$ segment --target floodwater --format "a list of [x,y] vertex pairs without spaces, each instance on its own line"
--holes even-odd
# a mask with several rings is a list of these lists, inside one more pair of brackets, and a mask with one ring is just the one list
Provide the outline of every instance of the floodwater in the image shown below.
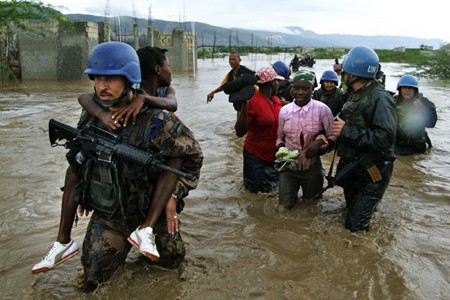
[[[450,157],[449,153],[450,137],[449,83],[420,79],[420,90],[436,104],[439,118],[436,128],[428,130],[434,146],[427,154],[397,158],[392,182],[373,219],[370,232],[353,234],[344,228],[345,204],[340,187],[326,191],[322,200],[301,203],[289,211],[279,212],[276,192],[269,194],[250,194],[244,190],[242,182],[242,139],[234,135],[235,112],[224,93],[218,93],[210,104],[205,103],[207,93],[216,88],[229,69],[227,57],[223,59],[200,60],[197,74],[177,73],[172,77],[179,104],[178,115],[194,132],[202,147],[205,158],[199,185],[187,198],[185,210],[180,216],[182,223],[182,234],[187,246],[187,256],[180,269],[170,270],[148,264],[133,249],[121,275],[91,294],[85,295],[79,287],[82,270],[79,254],[50,272],[32,275],[31,269],[46,253],[56,237],[60,215],[61,191],[66,165],[64,147],[50,148],[48,136],[48,122],[51,117],[75,127],[80,111],[76,98],[79,94],[93,90],[89,80],[64,82],[42,81],[25,81],[24,86],[31,93],[30,97],[5,86],[0,96],[0,221],[0,299],[448,299],[450,292],[450,196]],[[280,59],[289,63],[291,56],[282,55],[243,55],[242,64],[255,69]],[[400,75],[407,71],[403,65],[385,62],[382,69],[387,75],[387,88],[394,91]],[[84,216],[73,231],[73,238],[81,244],[88,221]],[[319,60],[313,68],[319,76],[333,65],[334,60]],[[329,153],[324,159],[327,170],[331,159]]]

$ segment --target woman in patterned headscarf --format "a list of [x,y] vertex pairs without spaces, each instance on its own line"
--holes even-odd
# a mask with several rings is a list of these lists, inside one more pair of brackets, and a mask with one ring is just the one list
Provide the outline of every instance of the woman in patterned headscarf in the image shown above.
[[259,68],[256,73],[257,78],[257,82],[259,89],[250,100],[243,104],[239,114],[235,125],[235,129],[237,136],[242,137],[246,135],[244,145],[243,156],[244,164],[243,169],[244,185],[246,189],[253,193],[262,192],[270,192],[278,187],[278,177],[274,165],[275,149],[277,136],[278,118],[279,112],[282,106],[279,99],[276,95],[278,90],[278,80],[284,80],[284,77],[278,75],[275,71],[272,66]]

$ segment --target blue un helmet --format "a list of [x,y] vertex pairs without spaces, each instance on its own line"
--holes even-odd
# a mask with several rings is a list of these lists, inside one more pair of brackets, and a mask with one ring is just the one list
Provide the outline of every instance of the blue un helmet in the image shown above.
[[92,81],[94,77],[93,75],[121,75],[127,78],[129,82],[135,84],[141,82],[141,76],[139,60],[137,53],[130,45],[122,42],[107,42],[97,45],[91,52],[88,59],[88,65],[84,72],[86,75],[87,73]]
[[285,78],[285,79],[289,79],[290,75],[290,70],[289,68],[284,62],[280,61],[276,61],[272,66],[275,70],[277,74]]
[[415,76],[409,75],[403,75],[400,79],[397,85],[397,90],[400,90],[400,87],[412,87],[416,89],[418,92],[419,87],[418,84],[418,80]]
[[375,51],[368,47],[364,46],[354,46],[349,52],[345,58],[343,62],[343,69],[345,73],[359,77],[364,78],[369,78],[374,79],[377,72],[379,64],[379,58]]
[[320,84],[324,83],[322,82],[325,81],[331,81],[336,83],[337,86],[339,83],[337,73],[335,71],[327,70],[328,71],[324,71],[320,79]]

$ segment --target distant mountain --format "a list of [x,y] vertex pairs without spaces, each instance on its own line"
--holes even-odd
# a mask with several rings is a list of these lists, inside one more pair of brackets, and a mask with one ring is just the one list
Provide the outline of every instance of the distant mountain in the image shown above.
[[[350,48],[357,45],[364,45],[376,49],[392,49],[397,47],[418,48],[422,45],[432,46],[435,50],[449,43],[440,39],[429,39],[401,36],[369,36],[338,34],[317,34],[310,30],[305,30],[301,27],[296,26],[284,27],[282,32],[276,31],[254,30],[250,30],[238,28],[226,28],[214,26],[205,23],[195,22],[195,29],[198,38],[197,42],[198,46],[211,46],[215,43],[216,46],[267,46],[321,48],[335,47],[336,48]],[[180,28],[186,30],[192,31],[192,22],[176,22],[153,19],[150,24],[163,32],[168,32],[175,28]],[[112,31],[118,31],[120,22],[120,33],[132,33],[133,17],[111,17],[109,20]],[[77,21],[88,21],[97,22],[104,21],[104,17],[91,15],[75,14],[66,15],[72,20]],[[144,19],[137,19],[139,31],[141,35],[146,34],[148,25],[148,20]]]

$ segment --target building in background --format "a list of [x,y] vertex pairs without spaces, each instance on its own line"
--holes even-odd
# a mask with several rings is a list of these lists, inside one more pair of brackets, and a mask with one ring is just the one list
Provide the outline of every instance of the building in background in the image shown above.
[[[80,79],[84,77],[83,72],[87,63],[88,55],[97,44],[110,40],[111,36],[115,37],[118,35],[111,35],[111,30],[109,22],[73,22],[73,26],[67,27],[55,22],[29,22],[30,27],[36,28],[37,33],[17,30],[14,34],[6,36],[0,36],[0,58],[3,64],[9,65],[18,79],[34,79],[67,80]],[[142,39],[136,36],[132,42],[125,41],[135,48],[150,45],[168,49],[167,55],[170,59],[172,71],[195,71],[197,67],[197,56],[196,37],[195,33],[180,29],[175,29],[167,33],[161,32],[150,26],[146,38]],[[0,74],[4,76],[8,74]]]

